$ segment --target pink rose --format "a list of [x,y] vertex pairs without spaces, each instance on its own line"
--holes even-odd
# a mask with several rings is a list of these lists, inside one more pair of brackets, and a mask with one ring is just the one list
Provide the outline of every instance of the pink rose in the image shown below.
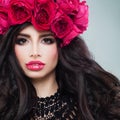
[[7,6],[8,5],[10,0],[0,0],[0,4],[4,6]]
[[74,38],[80,34],[79,31],[79,29],[74,25],[72,30],[71,30],[69,34],[67,34],[63,39],[63,43],[62,41],[61,47],[68,45],[72,40]]
[[36,0],[35,3],[34,15],[33,15],[32,19],[32,23],[35,27],[36,29],[41,30],[49,30],[50,28],[50,26],[55,16],[57,8],[56,3],[55,4],[54,0]]
[[[16,24],[21,24],[27,21],[30,21],[30,19],[32,15],[32,8],[34,7],[31,7],[32,2],[33,0],[28,1],[30,0],[11,0],[9,4],[9,16],[11,20],[11,22],[13,25]],[[33,3],[34,4],[34,1]]]
[[7,31],[9,27],[9,23],[7,11],[6,9],[0,6],[0,34],[3,34]]
[[88,6],[86,4],[85,0],[81,2],[78,1],[80,0],[57,0],[57,2],[59,5],[60,9],[62,9],[62,11],[66,13],[72,20],[74,24],[78,27],[79,31],[79,33],[83,33],[87,28],[88,24]]
[[57,37],[62,38],[64,38],[67,34],[71,33],[70,32],[73,28],[73,23],[71,19],[65,14],[61,11],[59,11],[56,15],[56,16],[52,24],[51,23],[51,28],[54,33],[55,33]]
[[57,0],[57,2],[61,10],[65,12],[67,14],[74,14],[75,11],[75,14],[77,10],[78,12],[79,0]]
[[81,2],[79,5],[79,10],[77,14],[75,16],[73,20],[74,24],[79,28],[80,32],[80,33],[84,33],[82,32],[85,31],[87,29],[88,25],[88,6],[84,3],[86,2]]

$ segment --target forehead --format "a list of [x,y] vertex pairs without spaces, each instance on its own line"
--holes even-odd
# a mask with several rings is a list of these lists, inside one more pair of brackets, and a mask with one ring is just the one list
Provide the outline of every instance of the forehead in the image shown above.
[[52,36],[53,36],[53,33],[50,31],[40,31],[36,29],[35,29],[33,25],[30,25],[26,27],[19,32],[19,34],[26,34],[31,36],[34,35],[32,36],[37,35],[39,35],[48,34]]

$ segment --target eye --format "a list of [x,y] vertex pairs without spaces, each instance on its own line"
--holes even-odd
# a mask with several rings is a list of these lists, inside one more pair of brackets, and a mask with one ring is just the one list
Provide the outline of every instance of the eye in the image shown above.
[[43,38],[41,42],[45,44],[51,44],[55,42],[55,39],[53,38]]
[[24,38],[17,38],[15,41],[16,44],[21,45],[23,45],[28,41]]

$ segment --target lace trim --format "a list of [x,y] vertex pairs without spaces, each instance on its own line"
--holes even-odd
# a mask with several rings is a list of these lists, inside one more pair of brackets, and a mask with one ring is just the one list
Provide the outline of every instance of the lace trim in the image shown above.
[[71,96],[67,95],[65,95],[61,94],[59,90],[55,93],[56,94],[49,96],[51,97],[41,98],[37,97],[36,99],[37,101],[34,107],[33,107],[31,120],[52,120],[50,119],[55,120],[77,120],[77,106],[75,102]]

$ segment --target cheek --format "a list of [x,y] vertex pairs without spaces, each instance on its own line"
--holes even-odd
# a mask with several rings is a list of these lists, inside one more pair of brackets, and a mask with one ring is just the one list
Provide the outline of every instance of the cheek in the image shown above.
[[18,57],[20,53],[19,49],[16,47],[14,48],[16,49],[14,49],[16,57]]
[[50,64],[48,65],[57,64],[58,58],[58,51],[56,45],[52,45],[54,46],[50,46],[48,47],[44,46],[44,48],[42,50],[42,54],[43,58],[42,56],[43,61],[45,61],[45,62]]
[[23,61],[24,61],[26,51],[25,53],[24,49],[20,48],[19,46],[15,46],[15,50],[14,48],[15,52],[15,54],[17,58],[20,63]]
[[50,48],[47,53],[48,59],[51,58],[51,60],[57,60],[58,58],[58,51],[56,46],[55,46],[51,48]]

